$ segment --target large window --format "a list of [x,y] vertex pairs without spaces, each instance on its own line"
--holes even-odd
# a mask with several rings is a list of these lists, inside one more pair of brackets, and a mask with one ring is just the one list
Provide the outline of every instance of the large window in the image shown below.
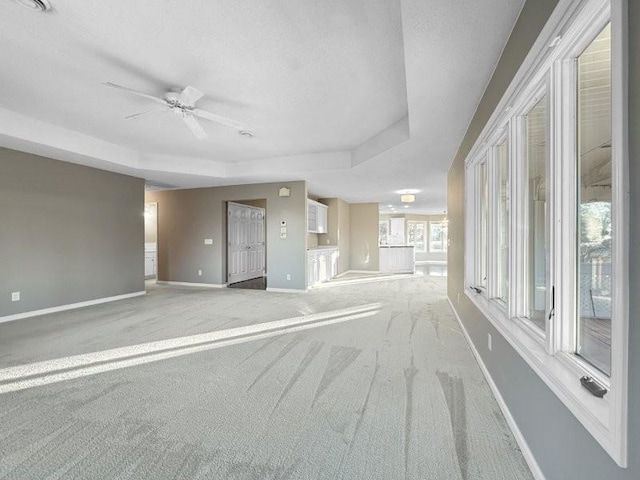
[[496,296],[502,300],[506,301],[508,293],[509,283],[509,233],[509,182],[508,143],[505,138],[497,147],[498,179],[498,216],[497,220],[498,252],[498,264],[497,273],[498,287]]
[[387,245],[388,243],[389,231],[389,224],[388,220],[383,220],[379,221],[379,245]]
[[578,58],[577,96],[578,100],[578,153],[577,158],[578,198],[577,215],[578,229],[577,242],[578,246],[577,255],[578,300],[577,305],[579,324],[577,331],[577,353],[606,374],[610,374],[611,362],[612,245],[614,230],[612,222],[612,165],[611,150],[612,146],[611,115],[611,29],[608,25],[593,41]]
[[548,119],[546,94],[540,99],[536,99],[536,103],[525,116],[525,137],[526,147],[525,151],[526,175],[525,193],[527,201],[527,209],[525,217],[527,218],[527,280],[528,302],[526,317],[530,319],[535,326],[544,332],[547,308],[548,278],[548,268],[547,241],[549,234],[549,222],[547,213],[548,167],[547,155]]
[[626,373],[628,328],[625,243],[628,214],[625,172],[628,161],[623,124],[625,107],[622,54],[615,48],[622,45],[622,7],[607,0],[586,0],[575,9],[570,27],[558,25],[552,48],[540,49],[539,58],[507,96],[471,151],[466,164],[466,249],[465,274],[468,296],[620,465],[626,463]]
[[417,221],[407,221],[407,238],[408,236],[407,244],[414,246],[416,251],[421,252],[426,252],[425,229],[425,223]]
[[446,253],[447,249],[448,235],[448,226],[446,220],[441,221],[429,221],[429,252],[434,253]]

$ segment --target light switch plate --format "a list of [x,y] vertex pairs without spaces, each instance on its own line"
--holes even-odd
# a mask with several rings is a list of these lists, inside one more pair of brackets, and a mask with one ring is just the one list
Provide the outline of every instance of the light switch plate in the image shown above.
[[21,293],[19,292],[12,292],[11,294],[11,298],[13,302],[20,301],[21,297]]
[[213,243],[213,239],[204,239],[204,244],[207,245],[212,245]]

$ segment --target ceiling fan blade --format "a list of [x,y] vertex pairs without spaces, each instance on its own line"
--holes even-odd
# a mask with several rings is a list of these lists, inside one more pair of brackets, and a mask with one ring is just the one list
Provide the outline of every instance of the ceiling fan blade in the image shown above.
[[199,139],[207,138],[207,134],[201,125],[194,116],[190,115],[184,115],[182,118],[195,136]]
[[198,109],[193,109],[192,112],[197,116],[212,121],[223,124],[230,127],[240,130],[245,129],[244,125],[238,122],[216,114]]
[[155,109],[135,114],[124,117],[126,119],[131,119],[138,118],[138,117],[153,113],[157,113],[164,112],[168,110],[167,108],[163,108],[161,109]]
[[103,82],[104,85],[117,89],[125,91],[138,96],[143,97],[164,105],[167,105],[167,103],[164,99],[138,91],[133,89],[109,82]]
[[179,102],[185,105],[192,106],[201,98],[205,95],[195,88],[191,86],[186,86],[179,95]]

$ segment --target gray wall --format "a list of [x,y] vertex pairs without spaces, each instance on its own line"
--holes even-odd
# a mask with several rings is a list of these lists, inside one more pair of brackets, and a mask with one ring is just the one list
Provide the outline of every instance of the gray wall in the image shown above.
[[[448,181],[448,209],[450,245],[448,259],[448,290],[449,296],[542,469],[548,479],[627,480],[640,478],[640,371],[640,297],[634,293],[640,290],[640,251],[631,247],[629,285],[631,294],[630,313],[629,359],[630,381],[629,412],[629,465],[627,469],[620,469],[575,418],[482,315],[466,298],[463,292],[464,231],[463,226],[464,172],[464,159],[536,38],[555,5],[556,0],[528,0],[524,8],[449,172]],[[631,211],[630,246],[640,244],[640,164],[640,17],[640,1],[631,0],[628,19],[630,30],[629,56],[630,60],[629,85]],[[487,332],[493,335],[493,351],[489,352],[486,347]]]
[[[143,218],[144,180],[7,149],[0,148],[0,317],[25,312],[140,291],[144,291],[144,222]],[[21,291],[22,301],[11,302],[12,291]]]
[[379,229],[379,207],[377,203],[352,203],[350,207],[350,270],[358,270],[379,271],[379,247],[378,243]]
[[318,244],[322,246],[330,245],[339,247],[338,269],[337,270],[338,274],[349,270],[350,266],[350,244],[351,240],[350,231],[350,205],[346,202],[338,198],[330,198],[326,199],[321,199],[320,202],[328,206],[328,223],[327,234],[318,234]]
[[[258,184],[151,192],[147,192],[146,201],[158,201],[158,280],[197,283],[226,284],[226,202],[265,199],[266,203],[267,283],[269,288],[306,289],[306,244],[307,240],[306,223],[306,181],[288,182],[289,183]],[[288,234],[286,239],[280,239],[280,220],[287,220]],[[283,186],[291,187],[291,197],[278,197],[278,189]],[[204,238],[213,238],[213,245],[204,245]],[[288,273],[292,276],[290,282],[285,278]],[[198,270],[202,270],[203,275],[198,277]]]

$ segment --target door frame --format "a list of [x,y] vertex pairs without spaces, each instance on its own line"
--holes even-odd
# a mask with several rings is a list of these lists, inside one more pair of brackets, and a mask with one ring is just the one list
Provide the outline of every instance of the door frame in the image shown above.
[[[263,270],[263,277],[267,275],[266,263],[267,259],[267,231],[266,208],[240,203],[240,201],[226,201],[225,210],[226,231],[225,240],[225,254],[224,254],[226,265],[226,270],[225,275],[226,279],[225,284],[230,285],[229,278],[230,250],[230,243],[229,236],[230,232],[229,225],[229,207],[232,205],[249,209],[258,210],[262,212],[263,220],[263,250],[262,248],[263,256],[262,260]],[[251,280],[247,279],[232,283],[238,283],[244,281]]]
[[[153,205],[155,209],[155,226],[156,248],[154,257],[155,277],[155,283],[159,282],[158,281],[158,274],[159,270],[158,265],[158,251],[159,239],[158,216],[159,206],[157,201],[152,202],[144,202],[144,207],[151,206]],[[144,261],[146,264],[146,240],[144,243],[145,247],[144,254]],[[146,236],[146,225],[147,219],[145,214],[145,238]],[[147,279],[147,275],[142,275],[145,280],[151,280],[151,278]]]

